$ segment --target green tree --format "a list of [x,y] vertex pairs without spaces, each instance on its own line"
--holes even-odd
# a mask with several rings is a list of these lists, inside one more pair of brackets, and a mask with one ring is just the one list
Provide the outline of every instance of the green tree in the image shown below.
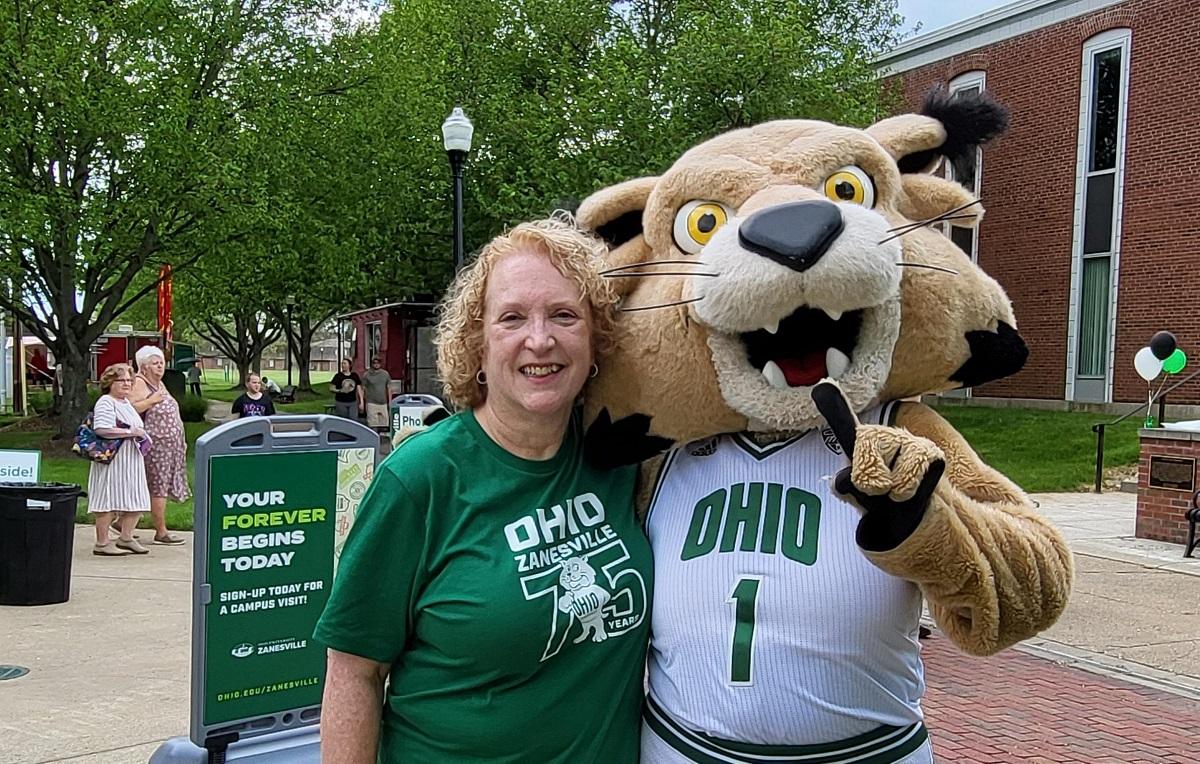
[[217,248],[242,239],[264,212],[261,178],[243,171],[234,148],[250,123],[247,115],[278,92],[277,83],[315,41],[308,31],[315,13],[324,12],[323,0],[133,0],[100,4],[87,0],[15,1],[0,11],[0,275],[10,281],[12,289],[0,293],[0,306],[16,314],[44,341],[64,368],[61,434],[70,435],[85,410],[90,344],[124,311],[155,290],[157,267],[171,262],[178,271]]
[[884,112],[873,59],[898,41],[895,0],[629,0],[406,0],[382,17],[372,59],[378,82],[361,114],[376,136],[378,185],[395,190],[389,204],[369,205],[387,250],[435,290],[451,275],[449,181],[437,127],[453,105],[463,105],[477,126],[467,174],[467,246],[478,246],[507,225],[548,212],[616,180],[661,171],[685,149],[712,134],[770,119],[807,117],[865,125]]

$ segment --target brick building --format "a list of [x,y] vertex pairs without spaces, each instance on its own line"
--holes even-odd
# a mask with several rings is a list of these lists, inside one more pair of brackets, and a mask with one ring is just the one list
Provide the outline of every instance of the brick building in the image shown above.
[[[925,91],[938,82],[953,90],[983,88],[1011,110],[1009,132],[977,154],[975,171],[958,180],[978,192],[988,213],[977,232],[954,228],[951,236],[1006,288],[1031,354],[1026,368],[1015,376],[974,390],[974,395],[1090,402],[1145,401],[1146,383],[1134,372],[1132,358],[1157,330],[1172,330],[1191,359],[1184,375],[1200,367],[1200,140],[1196,134],[1200,111],[1200,3],[1195,0],[1022,0],[908,41],[880,60],[880,70],[901,90],[906,110],[918,110]],[[1172,403],[1200,404],[1200,379],[1171,394]]]

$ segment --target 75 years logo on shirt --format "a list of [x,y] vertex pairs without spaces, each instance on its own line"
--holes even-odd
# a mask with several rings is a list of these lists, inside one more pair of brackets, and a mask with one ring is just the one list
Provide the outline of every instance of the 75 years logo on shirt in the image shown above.
[[548,508],[540,508],[505,527],[505,536],[521,576],[520,581],[525,600],[546,602],[550,622],[549,635],[541,661],[557,655],[571,635],[574,644],[590,640],[596,643],[624,634],[636,628],[644,620],[647,601],[645,580],[631,564],[628,549],[613,527],[605,521],[605,508],[594,493],[585,493]]

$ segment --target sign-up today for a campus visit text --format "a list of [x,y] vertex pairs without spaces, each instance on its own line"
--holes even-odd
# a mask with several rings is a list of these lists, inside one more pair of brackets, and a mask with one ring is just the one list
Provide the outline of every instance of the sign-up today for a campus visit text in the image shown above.
[[208,582],[212,590],[206,616],[205,724],[210,725],[319,703],[324,664],[324,651],[310,640],[313,626],[324,606],[333,577],[341,528],[349,528],[348,508],[357,505],[369,475],[374,453],[366,449],[316,451],[215,457],[211,460],[208,523]]

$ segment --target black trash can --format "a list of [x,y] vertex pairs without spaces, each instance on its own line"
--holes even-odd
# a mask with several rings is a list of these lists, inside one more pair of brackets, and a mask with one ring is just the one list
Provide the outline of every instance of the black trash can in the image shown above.
[[77,501],[82,491],[79,485],[59,483],[17,484],[0,482],[0,605],[41,605],[65,602],[69,599],[75,517]]

